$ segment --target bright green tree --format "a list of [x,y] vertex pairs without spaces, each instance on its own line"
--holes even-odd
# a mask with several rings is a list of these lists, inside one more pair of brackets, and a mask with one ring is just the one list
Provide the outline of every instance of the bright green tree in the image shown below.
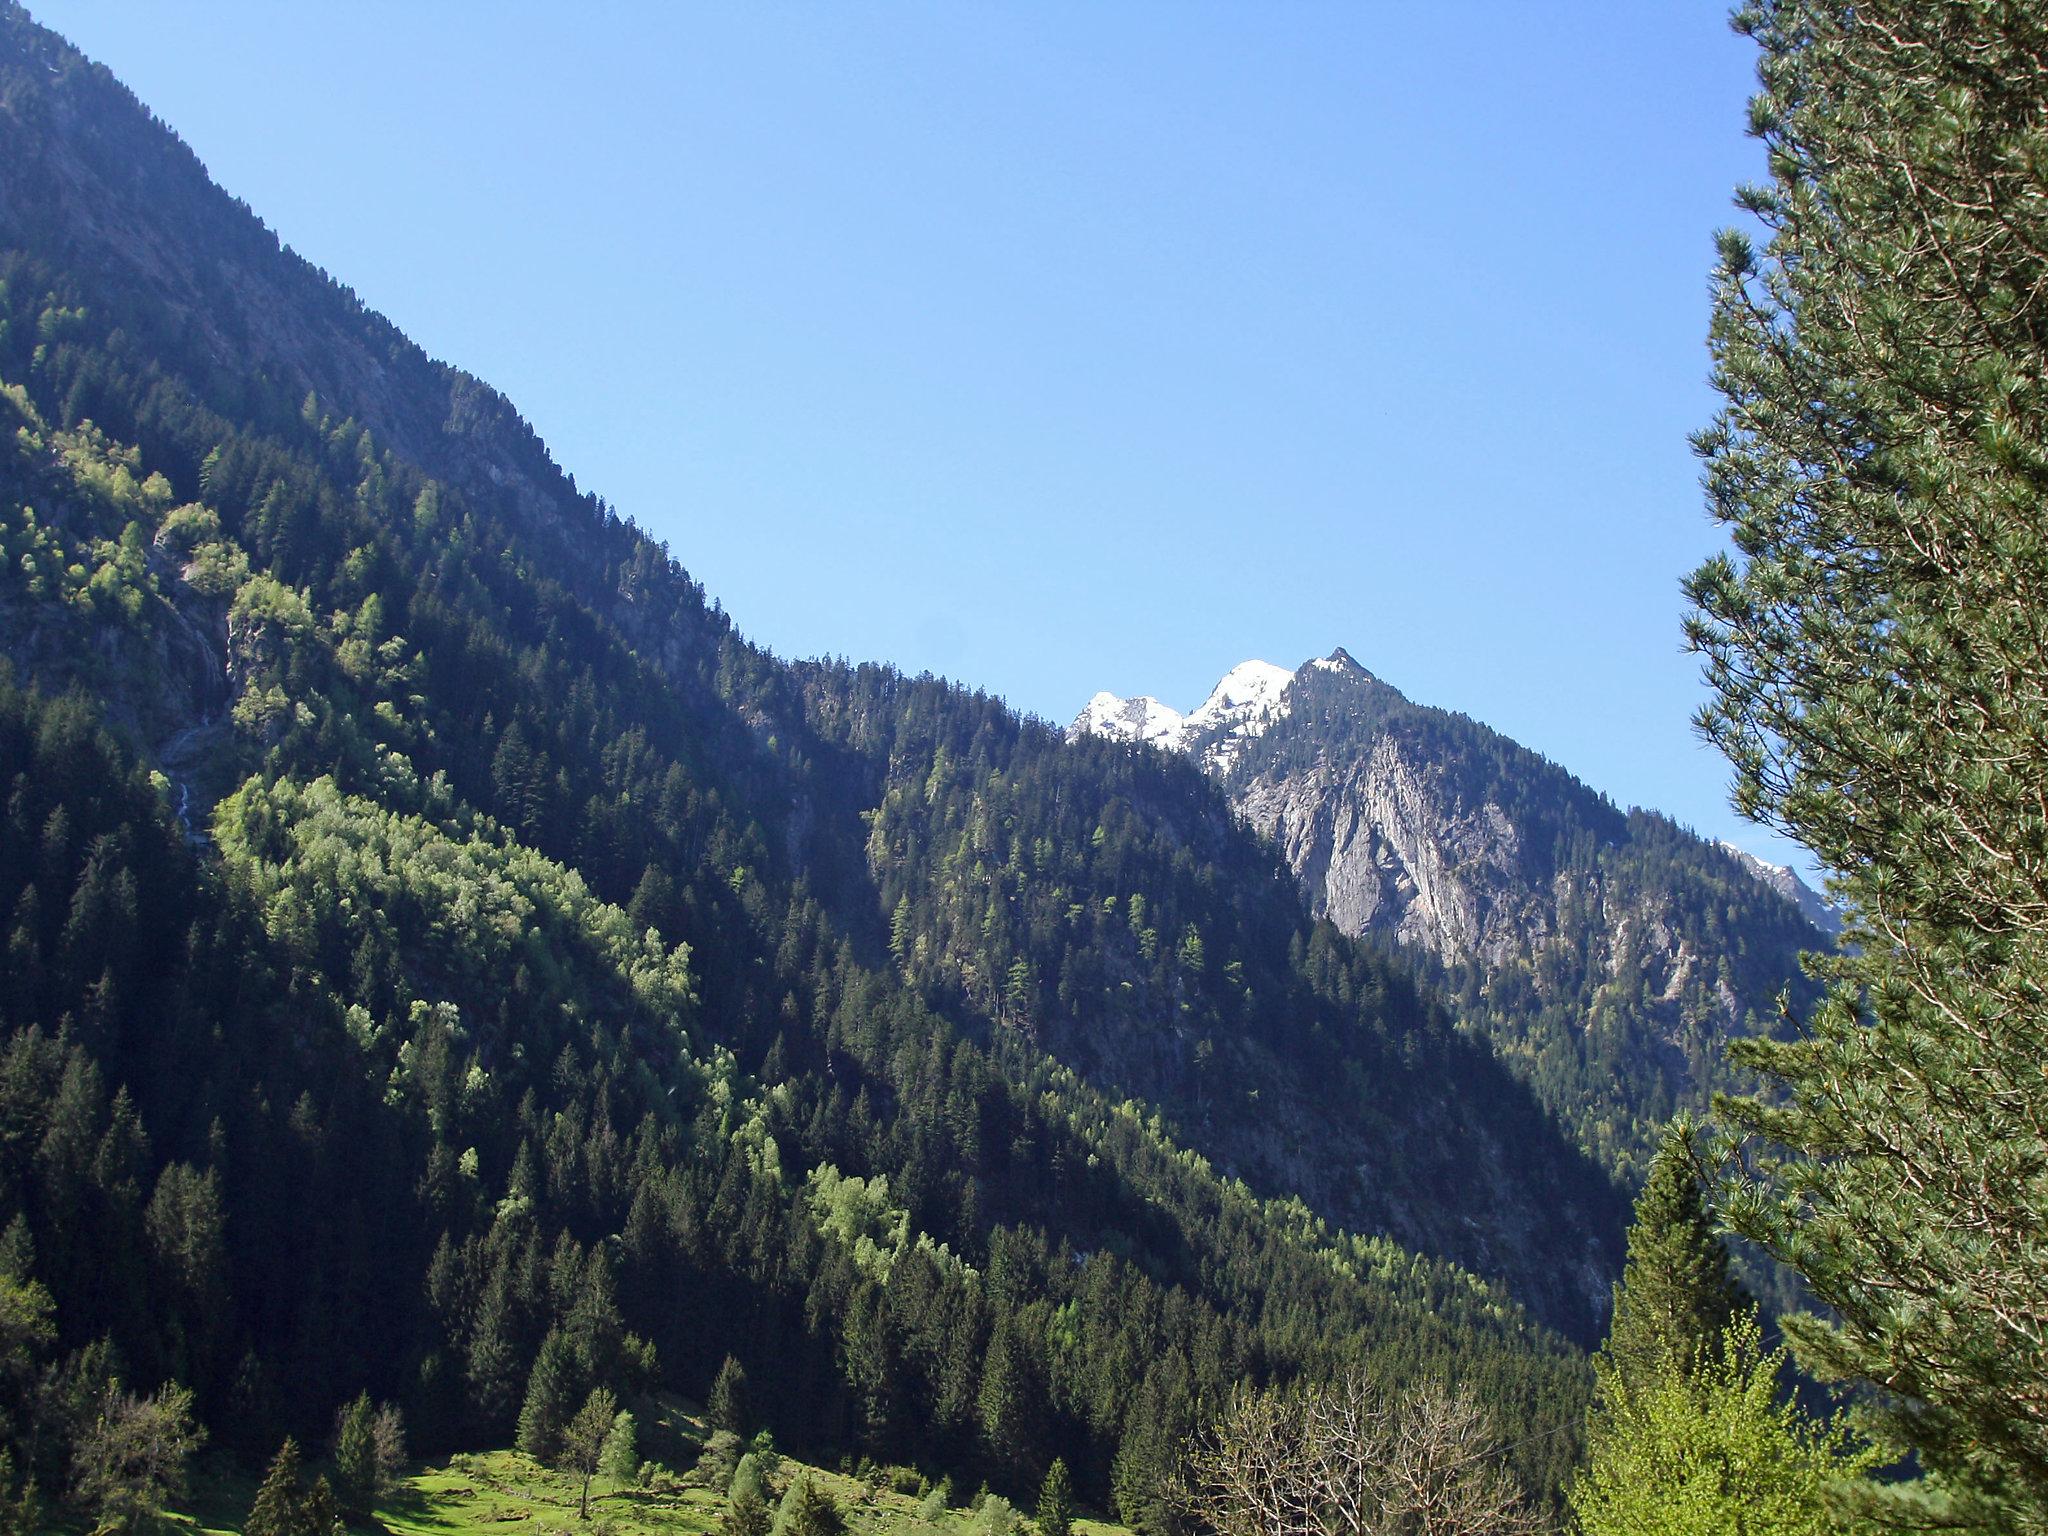
[[2040,1258],[2048,1153],[2048,691],[2048,197],[2048,26],[2039,7],[2010,0],[1757,0],[1737,17],[1762,50],[1752,126],[1767,148],[1769,182],[1740,194],[1769,241],[1724,235],[1712,338],[1722,413],[1699,438],[1712,508],[1736,547],[1692,576],[1690,634],[1715,694],[1701,727],[1731,758],[1740,808],[1796,837],[1832,870],[1854,913],[1843,951],[1815,966],[1832,991],[1799,1039],[1741,1048],[1778,1090],[1734,1112],[1754,1143],[1726,1203],[1729,1222],[1798,1270],[1831,1317],[1785,1323],[1806,1369],[1875,1387],[1897,1435],[1959,1495],[1958,1516],[2011,1532],[2048,1528],[2048,1272]]
[[1065,1460],[1055,1457],[1041,1485],[1036,1511],[1037,1536],[1070,1536],[1074,1512],[1073,1488]]
[[602,1448],[599,1469],[602,1475],[612,1480],[616,1487],[625,1487],[637,1478],[640,1466],[636,1420],[630,1412],[620,1410],[616,1415]]
[[562,1435],[561,1460],[565,1467],[580,1478],[579,1519],[589,1519],[588,1496],[590,1482],[604,1466],[606,1450],[620,1415],[616,1399],[608,1389],[601,1386],[593,1390],[566,1427]]
[[1692,1368],[1613,1385],[1606,1426],[1593,1440],[1588,1463],[1570,1488],[1570,1502],[1581,1536],[1847,1536],[1857,1528],[1829,1510],[1828,1492],[1867,1468],[1869,1456],[1852,1451],[1843,1429],[1813,1420],[1777,1390],[1786,1352],[1765,1352],[1753,1312],[1730,1322],[1718,1342],[1703,1347]]
[[346,1406],[338,1414],[333,1459],[335,1493],[344,1512],[351,1520],[367,1520],[378,1491],[379,1474],[375,1429],[376,1412],[366,1391]]

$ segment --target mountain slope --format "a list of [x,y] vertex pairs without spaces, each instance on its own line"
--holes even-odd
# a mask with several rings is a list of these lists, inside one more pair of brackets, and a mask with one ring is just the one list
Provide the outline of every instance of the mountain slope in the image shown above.
[[[222,1441],[257,1456],[282,1426],[314,1436],[358,1389],[404,1401],[421,1444],[503,1443],[545,1340],[566,1338],[580,1380],[701,1389],[728,1350],[745,1360],[778,1432],[797,1444],[951,1465],[1025,1492],[1054,1453],[1136,1522],[1156,1523],[1157,1482],[1195,1418],[1239,1381],[1326,1373],[1360,1358],[1394,1381],[1447,1371],[1485,1390],[1532,1485],[1554,1494],[1584,1399],[1583,1360],[1529,1315],[1589,1337],[1618,1257],[1619,1197],[1411,969],[1315,922],[1279,864],[1190,766],[1067,743],[977,693],[883,669],[783,664],[745,641],[665,552],[562,474],[500,396],[425,354],[274,240],[119,84],[11,6],[0,6],[0,641],[0,767],[9,829],[0,849],[0,1221],[6,1282],[50,1291],[57,1330],[36,1361],[88,1405],[117,1353],[132,1385],[186,1379]],[[63,1434],[49,1433],[32,1470],[61,1487]]]
[[[1464,717],[1414,704],[1340,650],[1291,672],[1250,663],[1266,681],[1257,701],[1199,738],[1185,730],[1159,744],[1192,756],[1226,788],[1237,814],[1281,851],[1315,912],[1349,935],[1383,938],[1438,964],[1466,1023],[1484,1034],[1596,1156],[1621,1171],[1639,1165],[1664,1119],[1729,1081],[1719,1053],[1727,1038],[1768,1025],[1784,987],[1802,988],[1797,953],[1824,945],[1830,909],[1792,873],[1691,835],[1653,812],[1622,812],[1552,763]],[[1099,695],[1070,729],[1072,735],[1135,739],[1113,697]]]

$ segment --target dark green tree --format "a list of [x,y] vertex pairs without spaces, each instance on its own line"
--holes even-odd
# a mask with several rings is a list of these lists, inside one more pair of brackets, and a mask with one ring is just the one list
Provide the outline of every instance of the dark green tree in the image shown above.
[[1623,1278],[1614,1291],[1614,1310],[1607,1340],[1595,1363],[1603,1400],[1624,1385],[1690,1374],[1703,1352],[1717,1347],[1722,1333],[1745,1303],[1731,1272],[1728,1253],[1707,1207],[1706,1190],[1693,1155],[1692,1129],[1682,1122],[1668,1129],[1652,1163],[1629,1230]]
[[1769,180],[1738,197],[1769,235],[1761,251],[1739,233],[1723,235],[1712,341],[1723,411],[1699,438],[1712,509],[1736,548],[1694,573],[1689,631],[1715,695],[1701,726],[1734,763],[1737,805],[1813,850],[1854,912],[1843,951],[1815,967],[1833,990],[1796,1040],[1741,1048],[1777,1089],[1733,1112],[1755,1143],[1725,1202],[1730,1223],[1798,1270],[1830,1316],[1784,1323],[1807,1370],[1876,1388],[1896,1433],[1958,1498],[1950,1516],[2002,1531],[2048,1527],[2048,1272],[2037,1253],[2048,1177],[2048,1008],[2048,702],[2041,689],[2048,590],[2048,206],[2039,192],[2048,139],[2048,25],[2037,7],[1997,0],[1947,3],[1759,0],[1736,18],[1762,50],[1751,124],[1768,151]]
[[561,1454],[562,1438],[576,1410],[579,1374],[573,1346],[561,1332],[552,1330],[546,1336],[534,1362],[519,1419],[518,1447],[542,1462],[553,1464]]
[[726,1355],[712,1384],[706,1407],[707,1418],[714,1427],[727,1430],[744,1439],[751,1433],[752,1421],[745,1370],[734,1356]]
[[768,1536],[774,1520],[757,1482],[737,1488],[730,1498],[719,1527],[720,1536]]
[[1041,1485],[1036,1510],[1037,1536],[1070,1536],[1074,1512],[1073,1488],[1065,1459],[1055,1457]]
[[774,1523],[775,1536],[843,1536],[846,1529],[845,1519],[835,1499],[807,1473],[800,1473],[785,1493]]
[[295,1440],[288,1436],[282,1443],[258,1489],[244,1524],[244,1536],[323,1536],[307,1524],[306,1495],[299,1449]]

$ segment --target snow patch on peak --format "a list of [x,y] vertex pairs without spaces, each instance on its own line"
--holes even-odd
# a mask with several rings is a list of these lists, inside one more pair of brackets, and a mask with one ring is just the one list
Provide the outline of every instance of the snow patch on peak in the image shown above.
[[1367,676],[1366,670],[1343,647],[1339,647],[1326,657],[1313,658],[1303,670],[1311,668],[1322,671],[1357,676]]
[[1136,742],[1147,742],[1167,750],[1181,750],[1187,722],[1179,712],[1149,696],[1121,697],[1103,690],[1094,696],[1069,728],[1069,737],[1092,734]]
[[1759,881],[1787,898],[1818,928],[1830,938],[1838,936],[1843,928],[1843,912],[1823,894],[1815,890],[1791,867],[1767,861],[1730,841],[1721,838],[1718,845],[1750,871]]
[[1258,736],[1290,712],[1289,690],[1297,678],[1311,667],[1360,676],[1370,675],[1341,648],[1294,671],[1260,659],[1247,660],[1230,669],[1200,705],[1184,716],[1150,696],[1126,698],[1105,691],[1095,695],[1068,729],[1070,739],[1089,733],[1129,741],[1148,742],[1165,750],[1192,753],[1210,774],[1226,774],[1248,740]]
[[1227,721],[1233,721],[1264,713],[1280,706],[1280,701],[1295,676],[1286,669],[1261,660],[1248,660],[1232,668],[1217,684],[1203,704],[1187,717],[1189,726],[1196,729]]
[[1229,770],[1246,741],[1263,733],[1272,723],[1286,715],[1290,707],[1287,694],[1296,674],[1289,670],[1261,660],[1248,660],[1229,670],[1204,702],[1187,717],[1188,745],[1199,752],[1205,770],[1222,774]]

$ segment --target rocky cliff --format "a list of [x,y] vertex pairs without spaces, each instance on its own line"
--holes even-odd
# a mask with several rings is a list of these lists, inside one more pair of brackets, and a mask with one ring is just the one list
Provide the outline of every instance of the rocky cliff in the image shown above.
[[1798,952],[1823,946],[1839,925],[1835,912],[1792,871],[1697,837],[1655,813],[1621,810],[1556,765],[1468,718],[1415,704],[1340,649],[1291,673],[1250,663],[1285,680],[1264,687],[1254,708],[1218,718],[1209,734],[1131,732],[1114,696],[1099,696],[1071,730],[1143,740],[1195,756],[1225,786],[1239,814],[1283,853],[1315,912],[1351,936],[1377,936],[1438,961],[1461,997],[1467,1024],[1486,1032],[1596,1154],[1623,1168],[1639,1159],[1653,1125],[1723,1082],[1722,1043],[1774,1021],[1777,995],[1798,983]]

